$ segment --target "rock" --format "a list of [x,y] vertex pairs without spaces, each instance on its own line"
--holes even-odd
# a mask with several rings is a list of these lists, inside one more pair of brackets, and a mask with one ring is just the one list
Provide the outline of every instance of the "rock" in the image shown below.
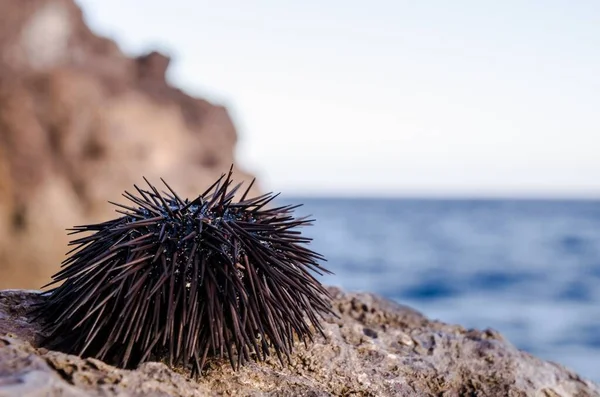
[[[167,56],[154,52],[133,59],[125,56],[113,41],[97,36],[86,26],[81,11],[72,0],[5,0],[0,2],[0,274],[0,288],[40,288],[58,268],[67,250],[68,238],[64,229],[77,225],[105,220],[116,215],[107,200],[119,200],[123,191],[143,182],[142,175],[157,183],[160,176],[183,195],[192,196],[200,193],[234,162],[234,151],[238,136],[225,108],[188,95],[168,84],[165,76],[170,60]],[[250,181],[250,176],[236,168],[236,179]]]
[[41,336],[39,325],[26,315],[30,306],[42,298],[36,291],[0,291],[0,396],[51,396],[56,395],[79,396],[198,396],[221,395],[250,396],[269,395],[337,396],[342,395],[377,396],[600,396],[600,387],[557,364],[541,360],[516,348],[493,330],[471,330],[430,320],[413,310],[370,294],[345,293],[336,288],[329,288],[334,297],[333,304],[341,318],[327,317],[324,322],[327,339],[319,336],[307,347],[297,342],[289,367],[282,367],[274,357],[263,363],[251,363],[234,373],[227,362],[213,360],[203,377],[196,381],[190,379],[180,370],[174,372],[161,363],[147,362],[135,370],[117,369],[95,359],[78,357],[37,347]]

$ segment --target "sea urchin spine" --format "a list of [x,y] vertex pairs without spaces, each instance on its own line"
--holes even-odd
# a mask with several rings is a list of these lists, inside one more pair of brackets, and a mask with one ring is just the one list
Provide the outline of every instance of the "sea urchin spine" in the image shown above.
[[47,336],[44,345],[70,353],[94,357],[124,368],[131,368],[150,359],[167,359],[171,366],[191,367],[192,372],[199,375],[209,354],[228,358],[235,369],[249,359],[264,360],[272,346],[282,364],[292,351],[295,333],[300,340],[313,339],[310,325],[323,334],[318,317],[332,312],[327,291],[310,273],[330,273],[318,263],[324,258],[303,245],[311,241],[295,229],[313,222],[305,218],[295,219],[291,213],[299,206],[266,207],[276,196],[268,194],[247,200],[251,184],[238,202],[234,197],[241,184],[232,188],[232,170],[223,175],[204,193],[191,201],[182,199],[162,180],[169,192],[161,193],[146,180],[149,191],[134,186],[139,196],[127,192],[123,195],[135,205],[129,206],[113,203],[124,216],[102,223],[75,227],[70,234],[94,232],[69,243],[75,246],[49,285],[60,284],[44,294],[45,300],[36,310],[43,319]]

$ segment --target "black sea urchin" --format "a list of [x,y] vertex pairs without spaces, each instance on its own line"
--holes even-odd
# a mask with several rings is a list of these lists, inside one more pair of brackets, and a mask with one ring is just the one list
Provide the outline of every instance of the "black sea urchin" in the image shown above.
[[130,368],[149,359],[167,359],[171,366],[183,365],[199,375],[209,354],[228,358],[235,369],[249,359],[264,360],[272,346],[283,366],[283,355],[289,359],[295,333],[300,340],[313,339],[310,325],[323,334],[318,317],[331,312],[328,292],[308,271],[330,273],[317,262],[323,257],[302,245],[310,241],[294,228],[312,223],[307,218],[295,219],[291,213],[299,206],[266,207],[276,196],[269,194],[246,200],[251,184],[238,202],[234,202],[234,195],[241,184],[230,189],[232,172],[223,175],[203,194],[191,201],[182,199],[163,181],[170,193],[161,193],[147,181],[150,191],[134,186],[140,196],[125,192],[124,196],[135,206],[118,205],[122,217],[99,224],[74,227],[71,233],[94,232],[69,243],[75,246],[50,285],[63,283],[45,293],[45,302],[36,309],[44,321],[47,337],[43,345],[78,355],[95,357],[124,368]]

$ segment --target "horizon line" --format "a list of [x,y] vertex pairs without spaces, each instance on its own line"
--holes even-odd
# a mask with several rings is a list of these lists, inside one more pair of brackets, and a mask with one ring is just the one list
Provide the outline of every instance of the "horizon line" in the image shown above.
[[[282,191],[279,197],[284,199],[288,197],[296,199],[333,199],[350,200],[354,199],[385,200],[479,200],[494,201],[498,200],[519,201],[600,201],[600,193],[596,192],[582,193],[577,194],[569,193],[545,192],[534,193],[500,192],[495,193],[489,192],[443,192],[439,191],[433,192],[417,191],[400,193],[398,192],[367,192],[363,191],[359,192],[343,191],[334,192],[330,191],[308,191],[294,190]],[[276,189],[271,191],[278,194],[280,191]]]

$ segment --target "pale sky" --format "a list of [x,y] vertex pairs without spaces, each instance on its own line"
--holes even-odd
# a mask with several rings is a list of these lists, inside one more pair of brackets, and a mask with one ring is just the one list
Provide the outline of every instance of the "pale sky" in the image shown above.
[[126,53],[137,54],[156,48],[174,57],[168,78],[179,88],[228,107],[241,137],[236,154],[240,164],[258,175],[266,189],[292,194],[349,195],[576,196],[600,197],[600,1],[400,1],[292,1],[92,0],[78,0],[94,30],[115,39]]

